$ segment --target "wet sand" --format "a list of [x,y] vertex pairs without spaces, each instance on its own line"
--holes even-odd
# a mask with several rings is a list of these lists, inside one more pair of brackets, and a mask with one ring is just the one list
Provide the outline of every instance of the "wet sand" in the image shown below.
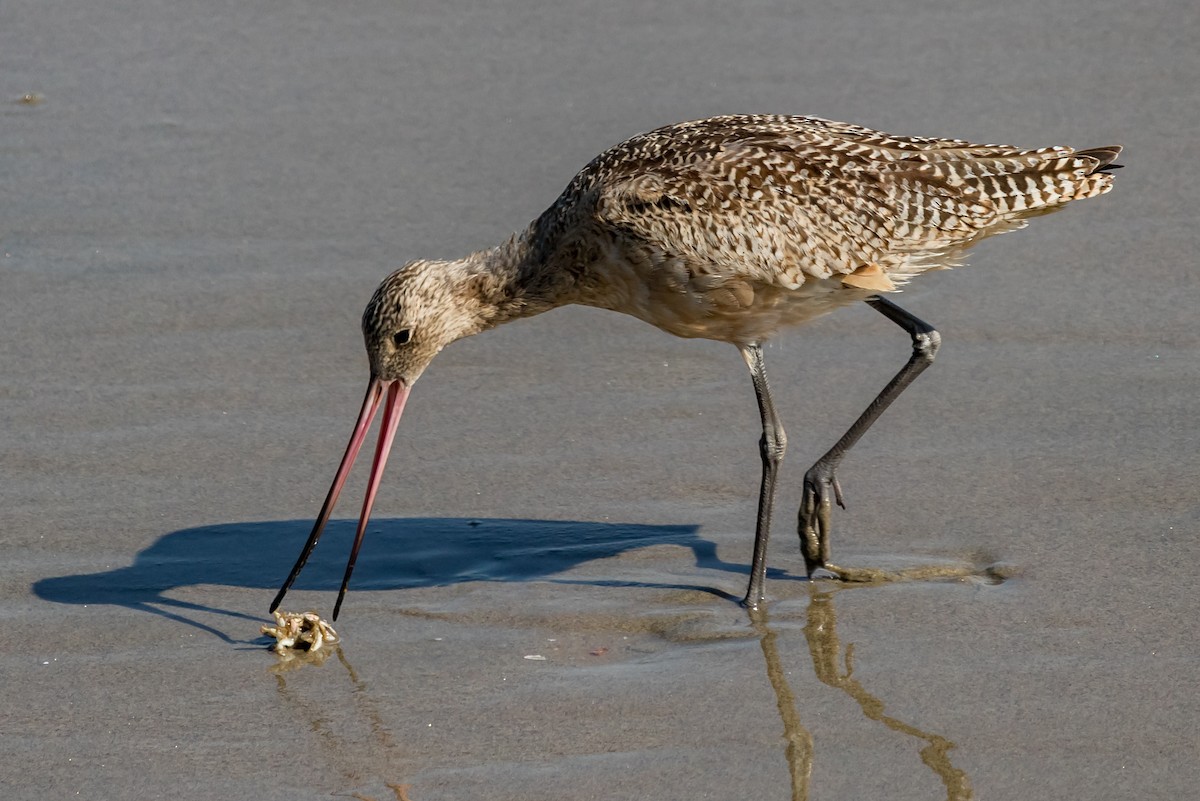
[[[1200,418],[1195,205],[1200,19],[1191,3],[1113,4],[842,4],[838,9],[704,3],[666,12],[629,2],[479,9],[456,1],[425,12],[393,4],[71,3],[13,0],[0,27],[0,498],[2,787],[6,798],[728,799],[1190,798],[1197,783]],[[746,369],[730,346],[675,340],[628,317],[566,308],[449,347],[414,389],[339,628],[343,642],[322,662],[279,662],[257,632],[332,479],[367,378],[357,318],[379,278],[411,257],[458,255],[503,238],[548,206],[579,166],[608,145],[659,124],[731,111],[806,112],[895,131],[1027,144],[1127,145],[1115,191],[982,245],[964,269],[925,276],[899,300],[944,333],[940,357],[849,456],[841,473],[850,509],[835,516],[835,559],[851,566],[961,566],[970,578],[858,586],[806,581],[792,523],[800,477],[908,356],[908,338],[868,308],[850,309],[781,338],[766,351],[789,439],[764,614],[751,618],[734,603],[746,585],[758,476],[758,418]],[[331,611],[366,471],[360,469],[287,608]]]

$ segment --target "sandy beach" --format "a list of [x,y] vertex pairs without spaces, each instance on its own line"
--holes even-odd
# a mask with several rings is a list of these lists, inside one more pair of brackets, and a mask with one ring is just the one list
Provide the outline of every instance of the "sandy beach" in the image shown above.
[[[1200,581],[1200,283],[1195,195],[1200,182],[1200,13],[1192,2],[843,3],[836,6],[602,3],[396,4],[8,0],[0,14],[0,615],[0,786],[6,799],[282,799],[338,797],[393,801],[637,799],[1186,799],[1200,783]],[[760,427],[751,382],[734,347],[673,338],[630,317],[581,307],[557,310],[447,347],[412,391],[333,647],[324,659],[280,660],[258,631],[332,480],[368,378],[358,319],[379,279],[413,257],[456,257],[499,241],[537,216],[594,154],[660,124],[730,112],[806,113],[903,133],[1025,145],[1126,146],[1114,191],[982,244],[964,268],[922,276],[897,300],[943,333],[940,357],[850,454],[839,473],[849,508],[835,514],[834,556],[851,566],[961,565],[968,578],[865,586],[806,580],[794,528],[802,476],[908,357],[909,338],[864,305],[780,336],[766,352],[788,437],[763,613],[741,609],[753,541]],[[367,476],[360,462],[331,526],[285,607],[331,613]]]

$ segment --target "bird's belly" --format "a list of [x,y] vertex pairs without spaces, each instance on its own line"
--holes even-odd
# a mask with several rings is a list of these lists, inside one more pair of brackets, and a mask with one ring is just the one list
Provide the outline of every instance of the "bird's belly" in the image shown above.
[[809,278],[799,287],[792,289],[750,279],[737,279],[702,288],[696,280],[684,286],[674,282],[647,281],[643,276],[631,276],[629,282],[622,282],[600,302],[590,304],[629,314],[674,335],[687,338],[702,338],[741,344],[765,342],[783,328],[801,325],[845,306],[878,294],[874,291],[848,286],[838,278],[826,279]]

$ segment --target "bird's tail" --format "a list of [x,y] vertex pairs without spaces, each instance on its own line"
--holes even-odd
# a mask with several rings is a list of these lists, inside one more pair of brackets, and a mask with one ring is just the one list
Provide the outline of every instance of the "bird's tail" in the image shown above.
[[1111,190],[1114,181],[1111,171],[1120,167],[1115,161],[1121,151],[1121,146],[1107,146],[1076,151],[1061,147],[1035,151],[1008,158],[978,160],[971,165],[975,174],[970,182],[992,203],[1002,218],[1015,221],[1055,211],[1071,201],[1098,196]]
[[917,222],[918,236],[913,237],[914,245],[906,256],[903,269],[891,268],[888,274],[901,282],[905,273],[960,265],[966,251],[983,239],[1025,227],[1028,219],[1057,211],[1070,202],[1107,193],[1112,187],[1121,146],[1109,146],[1076,151],[1065,146],[1023,151],[1003,145],[973,146],[925,151],[906,160],[899,182],[902,187],[920,187],[901,194],[902,215]]
[[1092,172],[1103,172],[1121,168],[1123,166],[1114,162],[1122,151],[1122,146],[1116,145],[1078,151],[1075,155],[1079,156],[1093,158],[1097,160],[1097,166]]

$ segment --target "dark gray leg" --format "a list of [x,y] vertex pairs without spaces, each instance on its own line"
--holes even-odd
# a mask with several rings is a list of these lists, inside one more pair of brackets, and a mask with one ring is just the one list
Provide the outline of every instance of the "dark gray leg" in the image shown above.
[[762,420],[763,434],[759,444],[763,467],[759,500],[755,542],[749,584],[743,603],[747,608],[756,609],[764,599],[763,590],[766,566],[766,556],[778,468],[783,459],[786,448],[786,436],[775,409],[770,393],[761,346],[757,344],[741,347],[741,353],[750,370]]
[[819,459],[805,475],[802,501],[799,513],[799,532],[807,570],[810,577],[816,568],[825,568],[844,578],[869,577],[871,571],[842,570],[830,562],[831,509],[834,501],[844,508],[842,493],[836,477],[836,469],[845,455],[882,413],[921,372],[933,362],[941,341],[939,333],[931,326],[881,296],[874,296],[865,302],[907,331],[912,339],[913,353],[905,365],[830,450]]

